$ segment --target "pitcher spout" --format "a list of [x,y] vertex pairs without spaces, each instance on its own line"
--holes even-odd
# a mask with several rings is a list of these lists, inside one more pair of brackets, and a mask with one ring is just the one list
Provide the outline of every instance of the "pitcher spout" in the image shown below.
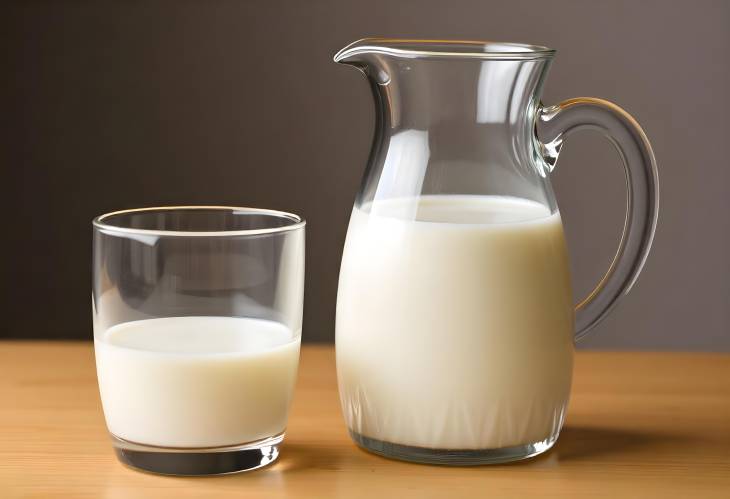
[[343,48],[334,55],[333,60],[337,63],[352,66],[362,71],[367,76],[372,79],[374,83],[387,84],[390,80],[387,59],[389,55],[385,49],[381,44],[381,39],[373,38],[366,38],[354,42]]

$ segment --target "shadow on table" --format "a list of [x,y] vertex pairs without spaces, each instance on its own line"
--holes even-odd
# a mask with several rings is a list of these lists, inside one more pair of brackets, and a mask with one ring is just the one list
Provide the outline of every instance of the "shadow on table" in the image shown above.
[[566,426],[562,430],[558,441],[553,448],[547,455],[552,456],[563,462],[574,460],[591,458],[613,454],[634,455],[643,453],[649,450],[655,451],[661,449],[663,445],[670,445],[674,447],[679,444],[686,443],[691,439],[683,436],[647,431],[592,427]]
[[[668,446],[676,450],[677,445],[692,445],[692,439],[686,436],[640,430],[629,430],[610,428],[571,426],[565,426],[561,432],[559,440],[551,450],[541,456],[525,461],[504,464],[496,466],[523,466],[530,463],[538,464],[553,464],[578,460],[587,460],[620,454],[624,456],[637,456],[660,452]],[[312,469],[329,470],[340,470],[356,462],[362,462],[371,458],[384,459],[358,448],[353,444],[353,448],[349,449],[338,446],[313,446],[296,443],[283,446],[280,461],[281,470],[292,471]],[[397,461],[391,461],[396,464],[410,464]]]
[[297,443],[285,443],[282,447],[279,462],[275,465],[283,471],[292,472],[310,470],[338,471],[357,461],[371,455],[357,448],[353,442],[352,449],[337,445],[317,445]]

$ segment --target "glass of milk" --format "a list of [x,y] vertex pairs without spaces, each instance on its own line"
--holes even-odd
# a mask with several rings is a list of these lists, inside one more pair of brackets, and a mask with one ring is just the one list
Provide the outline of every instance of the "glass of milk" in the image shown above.
[[103,215],[93,220],[93,281],[92,304],[97,372],[104,415],[118,458],[127,465],[152,472],[181,475],[219,474],[254,469],[275,461],[284,436],[298,365],[301,332],[304,279],[305,222],[299,216],[273,210],[210,206],[187,206],[126,210]]

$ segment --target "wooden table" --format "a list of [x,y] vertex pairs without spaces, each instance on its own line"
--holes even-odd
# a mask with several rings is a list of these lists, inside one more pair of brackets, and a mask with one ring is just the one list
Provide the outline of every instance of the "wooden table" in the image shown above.
[[285,443],[278,463],[251,473],[205,478],[164,477],[133,471],[117,462],[106,433],[97,390],[91,343],[0,342],[0,497],[178,498],[197,497],[400,497],[437,498],[482,497],[633,497],[730,498],[730,355],[647,353],[578,353],[576,362],[574,388],[566,425],[556,446],[544,456],[520,463],[469,468],[453,468],[411,464],[384,459],[358,449],[348,438],[338,407],[333,349],[329,346],[308,346],[303,349],[298,384]]

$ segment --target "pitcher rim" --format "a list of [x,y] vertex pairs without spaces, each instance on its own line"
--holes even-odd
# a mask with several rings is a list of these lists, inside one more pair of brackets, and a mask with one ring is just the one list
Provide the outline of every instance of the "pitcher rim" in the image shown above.
[[534,60],[551,59],[557,51],[544,46],[520,43],[483,40],[414,39],[370,37],[358,40],[348,45],[336,53],[333,58],[335,62],[340,63],[346,62],[351,57],[367,53],[376,53],[405,58],[460,58],[490,60]]

